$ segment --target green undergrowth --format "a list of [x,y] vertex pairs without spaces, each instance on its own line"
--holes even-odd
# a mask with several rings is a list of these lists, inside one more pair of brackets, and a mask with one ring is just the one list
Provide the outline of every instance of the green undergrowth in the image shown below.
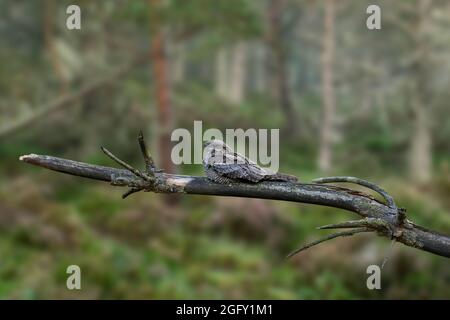
[[[357,218],[354,214],[332,208],[294,203],[200,196],[182,196],[176,206],[167,205],[164,196],[143,192],[124,200],[120,199],[121,190],[102,184],[78,184],[70,182],[59,187],[40,188],[36,183],[38,176],[24,181],[17,181],[10,186],[1,188],[0,229],[0,297],[30,299],[55,298],[182,298],[205,299],[271,298],[275,299],[444,298],[449,296],[448,280],[450,276],[447,260],[398,244],[390,251],[390,241],[371,234],[327,242],[288,261],[284,258],[287,253],[304,243],[330,233],[314,229],[320,225]],[[400,180],[382,180],[382,185],[393,194],[399,205],[407,207],[411,219],[428,227],[448,233],[450,226],[448,205],[435,189],[420,190],[405,184]],[[366,287],[366,267],[370,264],[380,264],[386,256],[391,256],[383,272],[382,291],[369,291]],[[82,268],[82,291],[70,291],[65,288],[66,268],[73,263]],[[436,273],[442,279],[436,282]]]

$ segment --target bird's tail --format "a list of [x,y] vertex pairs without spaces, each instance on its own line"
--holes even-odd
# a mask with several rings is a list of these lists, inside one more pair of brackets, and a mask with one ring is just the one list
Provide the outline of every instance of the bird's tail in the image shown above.
[[265,176],[264,180],[276,181],[291,182],[297,182],[298,180],[298,178],[292,175],[285,174],[281,173],[276,173],[274,174]]

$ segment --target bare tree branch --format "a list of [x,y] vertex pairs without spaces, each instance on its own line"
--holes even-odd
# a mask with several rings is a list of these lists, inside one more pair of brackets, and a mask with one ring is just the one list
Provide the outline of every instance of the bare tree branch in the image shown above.
[[298,249],[290,253],[287,257],[288,259],[297,254],[314,246],[324,242],[330,240],[340,237],[343,237],[352,236],[358,233],[366,232],[370,232],[373,231],[367,228],[357,228],[357,229],[345,231],[340,232],[329,235],[321,239],[317,240],[305,245]]
[[377,192],[385,199],[388,206],[392,208],[396,208],[395,202],[394,201],[392,197],[384,190],[378,186],[365,180],[353,177],[345,177],[347,176],[342,177],[336,176],[337,177],[332,177],[320,178],[314,179],[313,182],[318,183],[324,183],[341,182],[358,184],[364,186]]
[[[346,181],[356,182],[384,192],[389,205],[384,204],[370,196],[354,190],[328,185],[318,184],[276,182],[267,181],[255,184],[244,183],[218,184],[211,181],[205,177],[167,174],[155,168],[151,156],[144,146],[142,136],[138,140],[146,160],[146,168],[144,173],[133,168],[109,152],[109,156],[127,169],[120,169],[95,165],[51,156],[30,154],[20,157],[21,161],[48,169],[77,176],[108,182],[115,186],[130,187],[129,191],[125,193],[124,197],[139,191],[162,193],[177,193],[220,196],[228,196],[279,200],[320,205],[338,208],[353,212],[363,218],[357,221],[351,221],[320,227],[324,229],[347,228],[351,230],[333,234],[323,239],[314,242],[301,248],[289,256],[327,240],[343,236],[350,236],[362,232],[375,232],[380,236],[388,237],[411,247],[446,257],[450,257],[450,237],[421,227],[406,219],[404,208],[397,209],[391,197],[382,188],[363,180],[351,177],[344,177]],[[325,177],[317,181],[330,182]]]

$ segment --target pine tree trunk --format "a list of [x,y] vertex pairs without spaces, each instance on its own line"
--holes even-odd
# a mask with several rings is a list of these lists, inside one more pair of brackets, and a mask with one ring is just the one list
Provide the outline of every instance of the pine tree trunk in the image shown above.
[[432,149],[432,143],[429,119],[429,107],[426,106],[431,103],[429,83],[430,75],[430,49],[427,41],[430,24],[430,16],[431,0],[419,0],[418,5],[418,11],[417,32],[414,33],[416,43],[415,62],[414,68],[416,72],[416,76],[415,99],[413,108],[414,122],[414,128],[411,136],[410,169],[411,176],[416,182],[423,183],[429,181],[431,177]]
[[267,88],[267,59],[265,47],[259,44],[254,46],[254,74],[255,80],[254,88],[256,92],[261,93],[266,92]]
[[411,177],[417,182],[421,183],[428,182],[431,176],[431,138],[428,121],[427,112],[421,102],[417,101],[414,123],[414,129],[411,147],[410,160]]
[[246,56],[247,51],[245,43],[238,43],[233,47],[231,64],[230,69],[230,76],[228,80],[228,86],[229,90],[228,99],[231,103],[238,104],[242,103],[244,97],[246,80],[247,57]]
[[269,31],[267,35],[269,46],[271,50],[272,61],[271,66],[273,78],[272,78],[274,90],[275,98],[284,115],[285,123],[282,133],[284,137],[290,137],[295,136],[296,128],[296,121],[291,98],[287,71],[287,54],[285,46],[283,42],[282,21],[283,0],[271,0],[268,7],[268,13]]
[[[161,166],[166,172],[174,172],[174,166],[171,160],[171,155],[170,130],[172,126],[172,108],[170,98],[170,82],[168,78],[168,60],[165,51],[164,35],[159,21],[153,17],[150,22],[152,35],[151,44],[151,56],[152,62],[155,93],[157,105],[157,119],[158,123],[157,130],[158,150]],[[150,0],[150,10],[157,8],[162,3],[158,0]]]
[[227,99],[228,89],[228,71],[229,73],[228,66],[229,66],[228,59],[228,52],[226,48],[220,48],[217,52],[216,56],[215,79],[215,91],[217,96],[223,99]]
[[185,76],[186,56],[186,52],[185,47],[183,43],[177,43],[171,40],[170,44],[171,70],[170,75],[171,73],[171,81],[173,85],[179,84],[184,81]]
[[57,51],[55,44],[54,27],[54,18],[55,14],[54,5],[54,0],[46,0],[44,4],[43,31],[44,42],[49,59],[58,80],[60,87],[61,93],[67,92],[69,83],[67,77],[64,73],[61,58]]
[[320,144],[318,164],[321,171],[326,172],[330,171],[332,160],[332,153],[334,129],[335,111],[335,102],[333,78],[333,69],[335,45],[335,37],[334,33],[335,23],[335,4],[334,0],[325,0],[324,30],[323,41],[322,66],[322,85],[323,107],[323,115],[320,138]]

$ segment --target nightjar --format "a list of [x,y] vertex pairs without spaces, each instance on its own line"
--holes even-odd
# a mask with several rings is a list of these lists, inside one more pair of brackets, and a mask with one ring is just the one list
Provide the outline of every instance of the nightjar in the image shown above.
[[297,177],[285,174],[278,173],[262,168],[255,163],[243,156],[235,152],[221,140],[212,140],[204,143],[203,164],[206,175],[209,179],[217,183],[226,184],[233,182],[245,182],[256,183],[269,180],[274,181],[297,182]]

